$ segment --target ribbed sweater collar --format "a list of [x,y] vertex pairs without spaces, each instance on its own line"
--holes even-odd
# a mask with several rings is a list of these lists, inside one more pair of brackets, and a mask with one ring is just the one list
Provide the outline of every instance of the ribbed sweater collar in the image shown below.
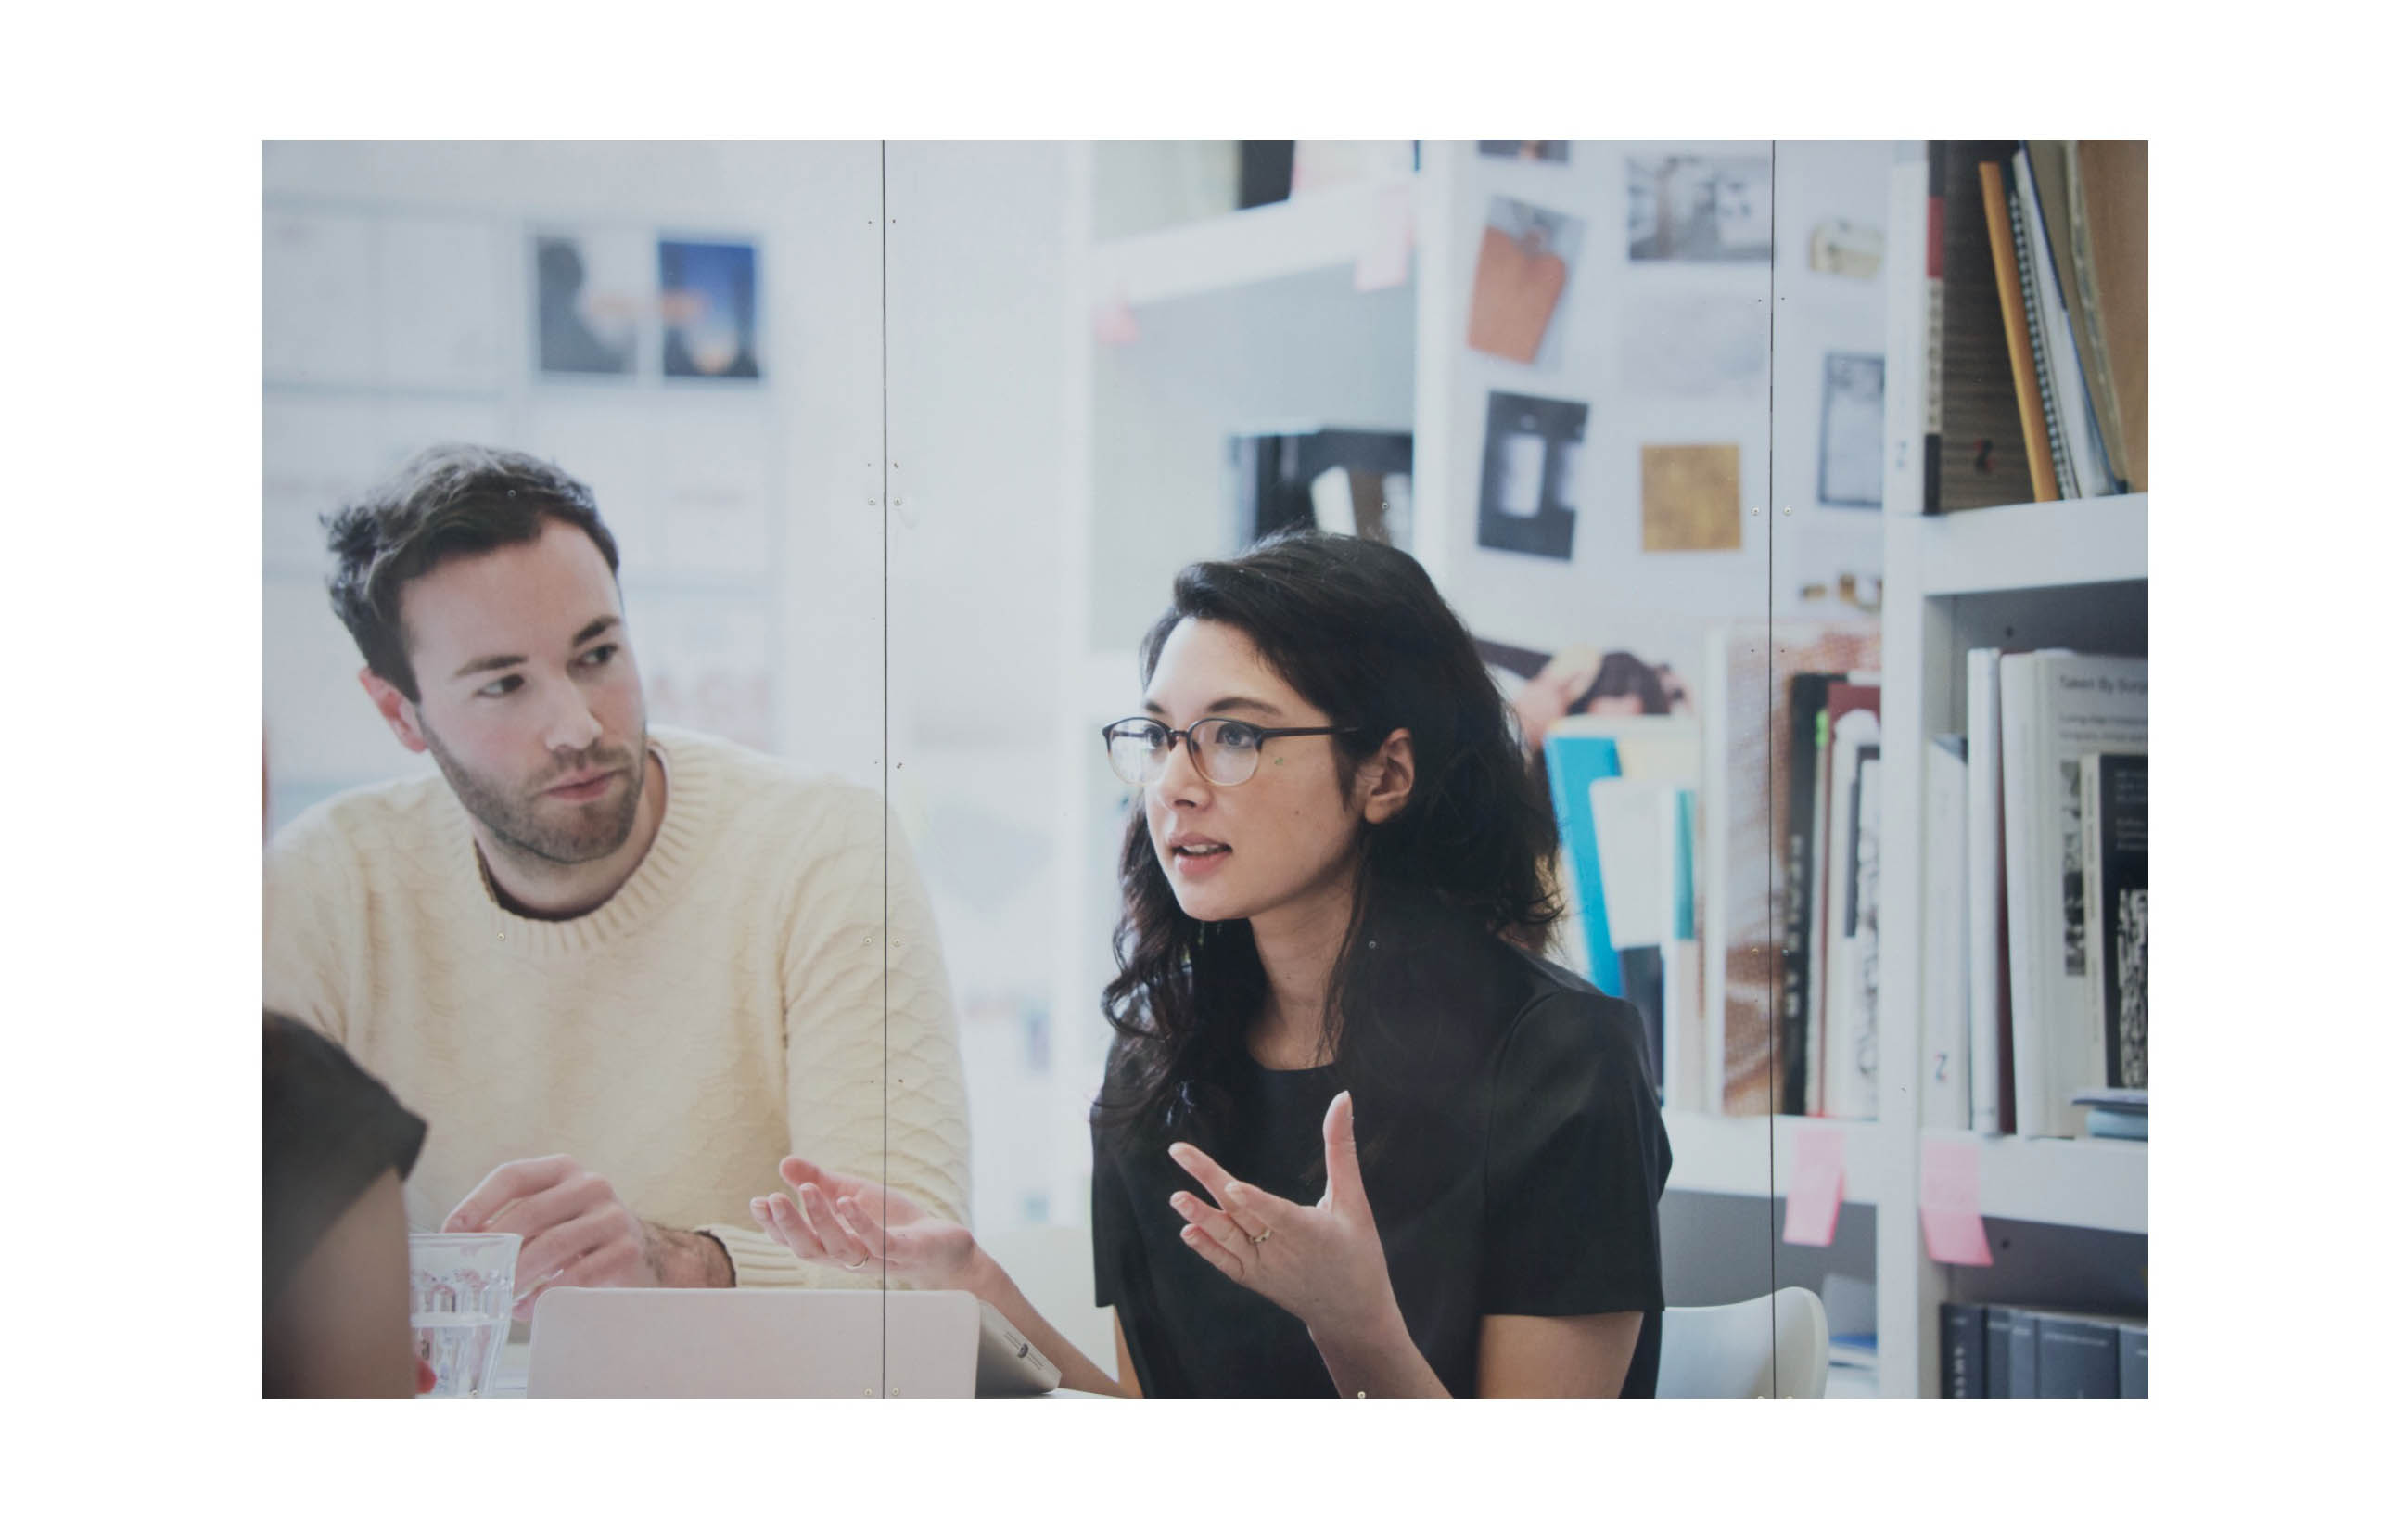
[[651,730],[652,752],[664,769],[666,806],[662,822],[642,861],[610,898],[592,911],[569,920],[525,918],[502,908],[489,892],[466,813],[453,794],[441,795],[446,839],[454,850],[448,876],[458,898],[478,913],[500,948],[531,960],[552,959],[593,951],[631,935],[673,902],[689,880],[714,821],[721,779],[714,754],[686,732],[655,727]]

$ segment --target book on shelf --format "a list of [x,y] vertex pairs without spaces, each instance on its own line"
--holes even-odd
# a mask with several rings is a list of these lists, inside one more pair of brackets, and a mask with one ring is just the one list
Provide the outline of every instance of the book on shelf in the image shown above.
[[1817,812],[1824,877],[1813,897],[1816,973],[1808,1042],[1813,1090],[1808,1112],[1833,1117],[1871,1118],[1878,1111],[1878,1033],[1861,967],[1870,941],[1870,911],[1863,909],[1868,855],[1877,854],[1877,825],[1868,845],[1864,774],[1878,764],[1880,688],[1873,681],[1835,682],[1828,694]]
[[1985,1306],[1943,1301],[1940,1308],[1941,1396],[1947,1399],[1979,1399],[1986,1397],[1986,1310]]
[[1790,679],[1800,672],[1872,673],[1879,665],[1880,631],[1870,623],[1783,621],[1711,632],[1702,707],[1706,749],[1703,840],[1715,890],[1704,902],[1706,1017],[1717,1025],[1706,1030],[1708,1109],[1732,1114],[1783,1113],[1787,1059],[1780,1029],[1788,919],[1786,850],[1795,817],[1789,806],[1795,721],[1788,705]]
[[2147,1083],[2147,755],[2090,752],[2081,757],[2084,919],[2086,935],[2086,1012],[2090,1046],[2103,1064],[2103,1081],[2108,1087],[2145,1090]]
[[1946,140],[1931,145],[1942,225],[1941,343],[1937,350],[1941,423],[1936,505],[1925,509],[1942,512],[2034,501],[2035,466],[2027,456],[2023,426],[1979,166],[2002,162],[2013,153],[2013,141]]
[[1983,1305],[1941,1304],[1942,1397],[2047,1398],[2146,1397],[2146,1320],[2106,1313],[1997,1303]]
[[1971,1129],[1970,997],[1967,966],[1966,741],[1962,736],[1941,735],[1926,742],[1924,784],[1925,842],[1924,902],[1919,917],[1923,938],[1922,1046],[1925,1062],[1920,1121],[1925,1128],[1963,1130]]
[[2085,1111],[2085,1134],[2092,1139],[2145,1141],[2149,1140],[2147,1114],[2094,1106]]
[[1803,671],[1788,678],[1785,714],[1789,745],[1786,766],[1785,810],[1781,830],[1782,924],[1778,1038],[1780,1056],[1779,1112],[1795,1115],[1808,1113],[1813,1087],[1810,1050],[1814,941],[1813,891],[1823,853],[1817,833],[1817,783],[1824,745],[1825,704],[1831,683],[1846,680],[1842,674]]
[[2007,194],[2002,164],[1994,160],[1982,160],[1977,166],[2018,415],[2035,503],[2060,499],[2059,465],[2063,458],[2058,408],[2051,380],[2040,366],[2037,296],[2031,293],[2028,249],[2015,204]]
[[2112,141],[1933,140],[1893,169],[1885,431],[1885,505],[1894,511],[1932,513],[2146,489],[2146,143]]
[[2079,310],[2101,359],[2098,392],[2101,429],[2115,477],[2132,493],[2148,489],[2147,422],[2148,195],[2146,140],[2083,140],[2071,145],[2066,158],[2070,234]]
[[1630,1001],[1641,1011],[1661,1102],[1686,1107],[1703,1075],[1695,1062],[1704,1041],[1695,853],[1701,747],[1698,724],[1684,717],[1575,715],[1558,721],[1542,747],[1567,867],[1568,913],[1574,964],[1602,991]]
[[2104,1050],[2091,1051],[2081,828],[2080,766],[2085,752],[2146,752],[2147,664],[2145,658],[2097,656],[2055,650],[2006,655],[2000,660],[2000,726],[2014,1095],[2018,1134],[2072,1138],[2084,1128],[2071,1094],[2105,1082]]
[[2013,164],[2013,200],[2025,237],[2018,255],[2027,261],[2028,299],[2036,303],[2034,328],[2058,411],[2060,491],[2085,497],[2115,494],[2123,488],[2111,475],[2094,400],[2076,337],[2057,251],[2066,241],[2065,215],[2061,209],[2053,222],[2040,194],[2033,143],[2019,144]]
[[2003,863],[2003,811],[1999,694],[2001,650],[1977,646],[1968,651],[1967,953],[1971,1128],[1985,1135],[2013,1134],[2016,1128],[2013,1074],[2013,1040],[2005,964],[2006,895]]

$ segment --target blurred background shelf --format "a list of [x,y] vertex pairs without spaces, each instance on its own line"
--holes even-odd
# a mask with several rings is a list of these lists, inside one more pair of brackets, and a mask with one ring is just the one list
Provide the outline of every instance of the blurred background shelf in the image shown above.
[[1301,194],[1281,202],[1096,243],[1091,254],[1090,294],[1096,303],[1143,305],[1354,264],[1378,237],[1382,220],[1396,196],[1412,197],[1415,180],[1412,176],[1391,176]]
[[1802,1128],[1837,1128],[1846,1139],[1845,1202],[1872,1204],[1885,1193],[1886,1175],[1877,1123],[1793,1116],[1736,1116],[1670,1109],[1663,1116],[1674,1150],[1670,1187],[1685,1192],[1753,1197],[1785,1197],[1795,1165],[1798,1131]]
[[2145,581],[2147,573],[2147,494],[2010,506],[1929,516],[1894,518],[1893,529],[1919,545],[1922,595],[1928,597]]
[[2057,1140],[1984,1137],[1965,1132],[1925,1131],[1926,1144],[1944,1140],[1971,1141],[1979,1145],[1981,1206],[1984,1216],[2142,1235],[2147,1234],[2148,1143],[2089,1140]]

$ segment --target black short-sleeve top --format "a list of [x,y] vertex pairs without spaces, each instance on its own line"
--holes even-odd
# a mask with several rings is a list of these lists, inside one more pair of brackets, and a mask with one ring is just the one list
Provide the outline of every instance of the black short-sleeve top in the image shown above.
[[[1451,1394],[1474,1394],[1480,1322],[1486,1315],[1568,1316],[1640,1311],[1645,1317],[1622,1395],[1653,1396],[1663,1304],[1656,1205],[1670,1173],[1670,1155],[1636,1011],[1570,973],[1486,934],[1456,930],[1443,941],[1416,943],[1387,993],[1398,1013],[1379,1034],[1389,1060],[1367,1063],[1347,1044],[1338,1064],[1297,1072],[1267,1069],[1242,1053],[1220,1073],[1212,1110],[1160,1135],[1096,1128],[1092,1209],[1097,1304],[1114,1307],[1146,1396],[1331,1396],[1336,1389],[1302,1322],[1216,1271],[1178,1238],[1183,1221],[1168,1202],[1174,1189],[1200,1192],[1163,1149],[1170,1138],[1194,1141],[1236,1177],[1303,1204],[1318,1198],[1325,1181],[1322,1123],[1332,1097],[1353,1086],[1365,1181],[1399,1307],[1414,1342]],[[1108,1085],[1125,1069],[1126,1048],[1115,1047]]]
[[264,1303],[271,1312],[300,1264],[375,1181],[388,1169],[406,1180],[423,1142],[426,1126],[337,1045],[308,1026],[270,1012],[265,1022],[263,1102],[264,1205]]

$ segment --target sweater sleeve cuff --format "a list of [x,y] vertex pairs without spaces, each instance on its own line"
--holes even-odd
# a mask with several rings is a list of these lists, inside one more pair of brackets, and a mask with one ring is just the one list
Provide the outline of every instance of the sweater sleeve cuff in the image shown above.
[[731,1260],[737,1287],[875,1289],[880,1284],[877,1266],[867,1264],[858,1275],[802,1261],[776,1240],[758,1230],[736,1226],[708,1225],[699,1228],[719,1241]]

